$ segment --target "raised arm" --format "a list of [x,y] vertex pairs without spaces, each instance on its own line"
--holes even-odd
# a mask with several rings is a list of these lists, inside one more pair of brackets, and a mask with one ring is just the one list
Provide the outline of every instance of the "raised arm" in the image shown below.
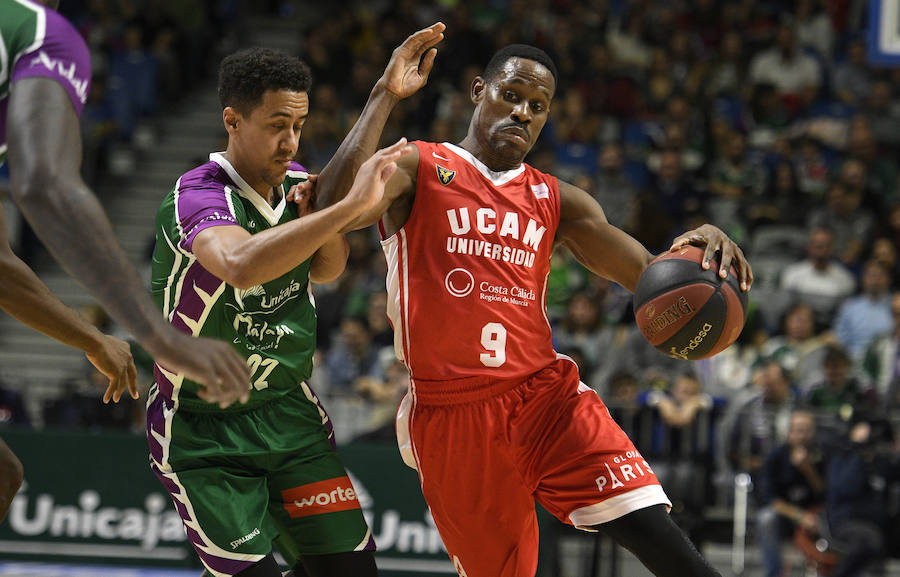
[[206,398],[225,404],[246,396],[249,373],[245,364],[228,344],[190,338],[169,326],[151,300],[137,273],[120,247],[102,207],[80,176],[80,166],[82,154],[78,117],[65,91],[57,81],[42,77],[20,79],[11,89],[7,113],[8,156],[13,198],[40,239],[68,272],[163,365],[176,370],[207,386]]
[[380,140],[386,121],[397,102],[413,94],[425,85],[437,53],[436,45],[443,39],[444,24],[439,22],[409,36],[394,52],[381,78],[377,81],[359,118],[345,138],[334,156],[320,174],[316,193],[318,207],[330,206],[346,195],[361,164],[374,153]]

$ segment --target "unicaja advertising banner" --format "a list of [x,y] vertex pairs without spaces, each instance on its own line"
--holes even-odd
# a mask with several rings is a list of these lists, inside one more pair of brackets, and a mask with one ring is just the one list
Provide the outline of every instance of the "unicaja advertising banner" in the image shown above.
[[[101,563],[191,568],[201,567],[186,538],[181,521],[164,489],[149,470],[146,441],[142,436],[107,432],[96,434],[74,431],[26,431],[5,429],[2,437],[25,465],[26,480],[0,529],[0,557],[9,560],[34,560],[77,563]],[[297,516],[312,514],[318,508],[338,510],[358,500],[377,542],[380,574],[387,576],[456,575],[422,497],[416,474],[404,465],[394,443],[350,444],[340,450],[349,473],[326,492],[313,487],[293,500]]]

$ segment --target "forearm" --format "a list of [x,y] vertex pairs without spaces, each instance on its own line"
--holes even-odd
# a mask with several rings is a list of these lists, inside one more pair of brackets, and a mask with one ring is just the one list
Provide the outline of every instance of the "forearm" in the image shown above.
[[63,343],[87,352],[92,352],[99,348],[103,334],[74,310],[64,304],[47,288],[26,264],[10,253],[0,264],[0,308],[30,327]]
[[345,270],[349,251],[349,246],[344,236],[339,234],[323,244],[313,256],[310,266],[310,280],[315,283],[324,284],[334,281]]
[[110,223],[96,198],[79,178],[61,179],[55,183],[38,183],[28,189],[15,191],[20,209],[37,235],[53,255],[72,276],[81,283],[98,302],[151,353],[157,351],[167,327],[158,308],[154,305],[136,271],[117,242]]
[[333,157],[320,174],[316,187],[317,207],[330,206],[342,199],[350,189],[360,165],[374,153],[379,143],[386,122],[391,112],[398,101],[398,97],[384,88],[380,81],[374,87],[358,120],[344,139]]
[[[229,284],[241,289],[247,288],[270,281],[283,275],[297,267],[315,254],[325,245],[335,241],[338,232],[358,215],[348,200],[287,223],[256,234],[229,247],[220,247],[224,253],[215,260],[225,263],[221,271],[210,270]],[[325,249],[327,254],[322,258],[335,256],[331,249],[338,249],[330,246]],[[199,256],[203,265],[202,252]]]

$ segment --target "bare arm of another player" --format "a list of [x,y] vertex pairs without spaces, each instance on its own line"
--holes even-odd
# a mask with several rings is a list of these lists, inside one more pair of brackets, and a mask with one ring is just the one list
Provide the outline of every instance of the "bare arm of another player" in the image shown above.
[[116,239],[102,206],[80,177],[81,139],[78,118],[64,88],[55,80],[38,77],[21,79],[12,86],[8,106],[8,153],[13,197],[37,235],[56,258],[75,279],[164,366],[178,371],[206,386],[205,398],[227,405],[240,397],[246,398],[249,373],[245,363],[226,343],[195,339],[179,332],[166,323]]
[[27,265],[13,253],[7,241],[7,231],[4,213],[0,208],[0,308],[28,326],[65,344],[84,351],[92,364],[111,380],[104,396],[104,403],[111,399],[118,403],[123,391],[127,389],[133,398],[138,398],[136,371],[128,343],[114,337],[102,333],[77,312],[64,304],[52,293]]
[[437,53],[436,45],[443,39],[444,24],[439,22],[411,35],[393,51],[391,58],[381,78],[377,81],[359,118],[342,142],[334,156],[323,170],[316,185],[317,207],[329,206],[342,198],[348,191],[358,168],[377,148],[387,119],[397,102],[413,94],[426,84]]
[[410,151],[404,138],[393,145],[378,152],[365,162],[358,172],[348,195],[337,204],[259,233],[252,235],[240,226],[231,225],[210,227],[198,233],[193,243],[194,253],[201,265],[214,275],[240,290],[275,279],[296,267],[312,256],[326,243],[335,242],[335,235],[361,213],[369,210],[379,202],[384,192],[384,185],[396,169],[396,160]]
[[[349,252],[349,245],[342,234],[336,234],[322,245],[313,255],[309,271],[310,282],[324,284],[336,280],[345,269]],[[294,185],[289,193],[295,195],[295,200],[297,204],[298,215],[302,217],[311,213],[315,204],[314,191],[313,187],[302,188],[301,185]],[[314,184],[318,180],[318,175],[308,175],[309,181]]]
[[[616,282],[633,292],[641,274],[653,257],[637,240],[608,222],[599,204],[584,191],[570,184],[559,180],[561,209],[561,217],[556,239],[565,244],[579,261],[595,274]],[[688,244],[706,245],[705,268],[716,250],[721,250],[723,255],[720,275],[724,277],[729,265],[733,263],[738,273],[738,279],[745,290],[752,284],[752,272],[740,248],[719,229],[707,224],[681,235],[673,243],[672,249]]]

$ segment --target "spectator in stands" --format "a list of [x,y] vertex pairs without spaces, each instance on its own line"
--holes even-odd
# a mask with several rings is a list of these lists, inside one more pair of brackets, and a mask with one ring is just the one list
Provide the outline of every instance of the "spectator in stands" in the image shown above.
[[805,199],[798,189],[797,182],[793,166],[788,160],[782,160],[776,164],[764,193],[753,195],[747,199],[747,220],[751,231],[758,226],[770,224],[785,224],[798,225],[802,224],[803,214],[798,208]]
[[763,462],[764,457],[776,446],[786,439],[790,414],[795,403],[794,388],[789,376],[781,365],[774,361],[769,361],[756,373],[752,389],[746,390],[744,394],[733,399],[720,422],[718,442],[719,446],[719,469],[725,471],[748,472],[755,477]]
[[670,390],[666,392],[658,392],[651,401],[658,409],[663,424],[672,428],[688,428],[695,422],[698,412],[713,409],[713,398],[702,391],[701,383],[695,376],[685,374],[677,377],[672,384]]
[[834,330],[838,342],[844,346],[855,361],[860,361],[867,347],[878,337],[892,330],[890,286],[891,280],[890,271],[884,263],[878,260],[870,259],[864,264],[860,283],[861,287],[860,294],[849,298],[842,303],[835,317]]
[[891,297],[891,313],[893,321],[892,330],[874,341],[867,349],[863,359],[862,368],[879,398],[891,408],[900,407],[900,291],[895,291]]
[[814,51],[819,58],[827,62],[831,60],[834,44],[834,31],[831,19],[826,9],[828,4],[820,0],[797,0],[794,5],[795,15],[797,24],[796,29],[798,42],[801,47],[808,48]]
[[603,208],[609,222],[627,231],[633,231],[636,225],[638,194],[638,189],[624,171],[624,159],[622,149],[620,144],[613,142],[603,146],[599,154],[599,171],[594,180],[594,184],[590,192]]
[[669,357],[663,354],[647,341],[638,329],[631,327],[625,338],[612,371],[628,373],[636,378],[641,388],[645,390],[655,389],[667,389],[678,375],[694,372],[693,364]]
[[891,287],[900,287],[900,257],[898,259],[897,248],[889,237],[883,236],[879,236],[873,240],[871,248],[869,252],[870,258],[883,264],[889,272]]
[[387,291],[382,290],[369,293],[367,302],[366,317],[370,332],[372,336],[372,346],[379,348],[388,348],[393,350],[394,340],[394,333],[386,313],[388,301]]
[[890,493],[900,480],[900,457],[889,422],[885,419],[874,417],[871,413],[859,412],[854,416],[846,439],[830,454],[826,482],[826,511],[833,544],[843,554],[831,577],[848,577],[862,575],[864,570],[883,557],[886,549],[886,534],[890,508]]
[[806,209],[819,205],[825,196],[828,185],[829,169],[819,144],[813,138],[803,138],[797,146],[794,158],[795,171],[797,176],[798,187],[805,197],[798,212],[806,213]]
[[641,225],[634,231],[637,238],[648,247],[653,247],[657,250],[665,250],[674,230],[680,229],[683,218],[690,212],[699,209],[701,195],[690,175],[685,172],[682,162],[680,149],[666,148],[659,154],[659,166],[646,193],[641,195],[638,211],[638,221]]
[[863,250],[874,231],[874,215],[861,204],[865,193],[866,167],[859,160],[849,160],[842,167],[840,181],[835,181],[830,185],[826,198],[827,205],[814,209],[809,215],[807,225],[810,229],[820,227],[829,228],[834,234],[835,251],[838,258],[845,265],[852,268],[858,266]]
[[709,98],[720,96],[738,96],[743,90],[743,82],[746,75],[746,63],[743,57],[743,38],[738,30],[727,30],[721,39],[718,51],[713,53],[713,58],[706,75],[705,82],[705,95]]
[[[894,152],[900,143],[900,105],[895,97],[894,88],[889,80],[881,78],[874,81],[864,108],[864,113],[869,120],[875,141],[880,145],[888,147],[889,152],[893,146]],[[895,196],[892,200],[896,200]]]
[[780,445],[767,455],[758,478],[758,500],[757,529],[766,577],[779,577],[782,573],[782,542],[791,537],[797,526],[814,534],[819,533],[818,518],[815,510],[824,503],[825,458],[815,441],[816,424],[814,415],[808,411],[798,410],[792,413],[786,443]]
[[782,289],[788,292],[795,301],[808,304],[814,312],[817,324],[821,326],[831,326],[834,311],[845,298],[853,294],[856,284],[852,275],[842,264],[833,259],[834,251],[834,235],[830,229],[819,227],[810,231],[807,247],[807,258],[786,267],[781,276]]
[[31,419],[25,407],[22,394],[19,391],[8,388],[4,383],[0,382],[0,428],[13,425],[16,426],[31,427]]
[[574,349],[581,350],[587,370],[581,373],[589,385],[603,391],[617,356],[619,345],[616,341],[617,332],[615,328],[607,325],[593,293],[582,291],[573,294],[567,304],[566,315],[553,329],[554,348],[559,351]]
[[347,395],[352,393],[359,378],[369,376],[378,376],[378,351],[370,345],[372,339],[368,323],[364,317],[356,316],[344,317],[340,324],[340,331],[331,348],[325,355],[326,377],[328,381],[327,389],[330,395]]
[[797,45],[794,26],[789,17],[785,17],[779,25],[776,34],[776,45],[755,55],[750,64],[750,79],[755,83],[769,83],[775,86],[779,94],[795,114],[813,101],[822,82],[822,71],[814,58],[802,52]]
[[766,340],[762,346],[755,364],[759,366],[770,360],[776,361],[792,374],[794,381],[801,390],[805,390],[815,382],[822,379],[822,367],[827,345],[834,340],[830,333],[816,331],[814,314],[809,305],[802,303],[795,303],[785,312],[781,326],[781,332]]
[[828,346],[823,363],[824,376],[822,381],[814,384],[807,392],[804,400],[809,407],[831,411],[838,411],[842,415],[846,416],[858,410],[871,410],[877,406],[877,399],[873,390],[866,386],[861,380],[851,373],[851,358],[845,350],[838,346]]
[[835,67],[832,74],[832,84],[831,89],[834,96],[842,102],[851,106],[859,106],[868,99],[873,81],[873,73],[866,61],[864,39],[856,38],[848,45],[846,55],[843,61],[838,63]]

